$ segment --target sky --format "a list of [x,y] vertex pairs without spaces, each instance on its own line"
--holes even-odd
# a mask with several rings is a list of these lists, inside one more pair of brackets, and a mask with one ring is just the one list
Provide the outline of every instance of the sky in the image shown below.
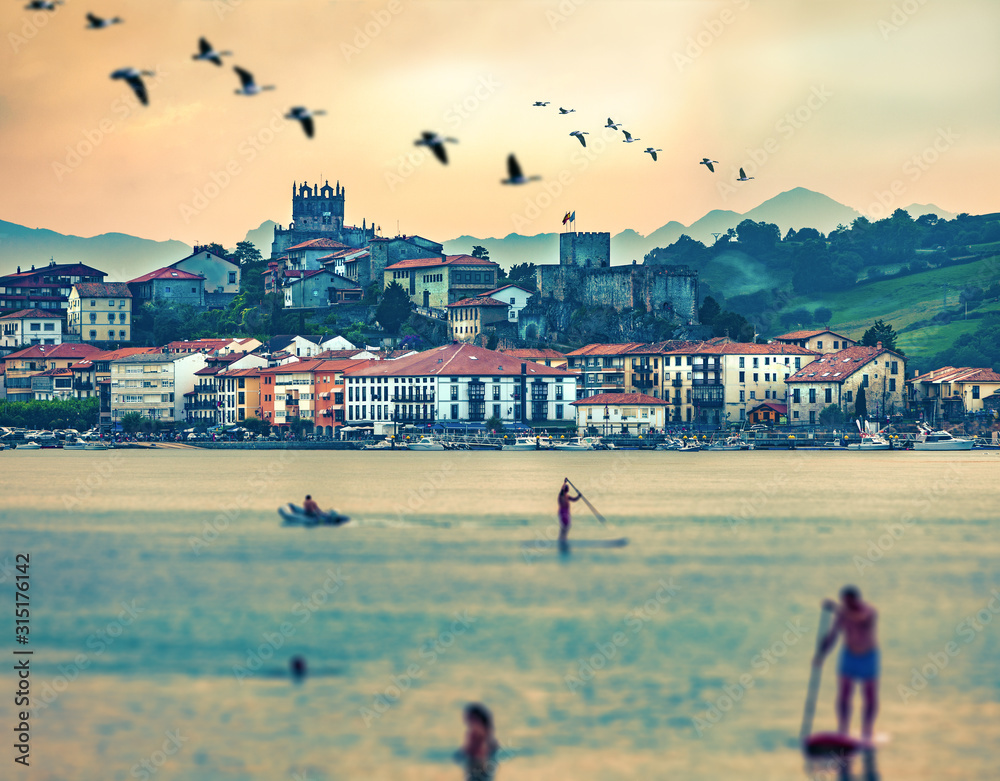
[[[27,11],[24,0],[7,0],[0,14],[0,220],[82,236],[121,232],[153,239],[233,245],[265,220],[289,222],[292,181],[339,181],[346,189],[347,223],[375,222],[385,235],[417,233],[440,242],[466,234],[484,238],[558,231],[564,212],[574,210],[579,230],[651,232],[672,219],[689,224],[713,209],[747,210],[795,186],[815,189],[876,219],[910,203],[931,203],[951,212],[1000,212],[996,181],[1000,162],[1000,1],[988,0],[728,0],[633,2],[626,0],[343,0],[96,0],[85,5],[69,0],[51,12]],[[108,74],[124,66],[151,70],[148,107],[137,105],[128,87]],[[446,167],[412,143],[425,129],[454,137]],[[325,111],[311,140],[283,114],[297,105]],[[221,67],[192,59],[199,36],[232,53]],[[234,64],[276,89],[251,97],[238,95]],[[501,186],[512,151],[527,174],[543,178],[522,186]],[[85,30],[85,12],[125,20],[104,30]],[[621,132],[603,128],[610,116],[641,141],[627,145]],[[704,157],[720,161],[713,175],[697,162]],[[586,130],[586,150],[569,132]],[[753,181],[736,182],[741,165]],[[643,149],[661,149],[655,162]]]

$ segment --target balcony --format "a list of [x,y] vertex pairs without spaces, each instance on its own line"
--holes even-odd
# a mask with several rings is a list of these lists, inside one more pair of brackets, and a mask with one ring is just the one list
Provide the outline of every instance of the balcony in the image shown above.
[[671,385],[676,388],[678,388],[682,387],[682,380],[678,379],[674,379],[671,381]]
[[200,401],[202,402],[191,402],[185,403],[184,407],[185,411],[204,410],[216,410],[219,408],[215,402]]
[[683,402],[681,397],[680,396],[676,396],[671,399],[671,404],[675,406],[680,406]]
[[391,396],[390,401],[397,403],[433,403],[435,400],[435,393],[411,395],[400,393],[396,393]]
[[653,379],[642,379],[634,378],[632,383],[634,387],[642,389],[651,389],[657,387],[657,382]]
[[74,380],[73,383],[73,390],[80,391],[91,391],[94,389],[94,385],[90,381]]
[[722,407],[724,403],[724,386],[720,384],[713,384],[711,385],[703,385],[692,389],[692,403],[700,407]]

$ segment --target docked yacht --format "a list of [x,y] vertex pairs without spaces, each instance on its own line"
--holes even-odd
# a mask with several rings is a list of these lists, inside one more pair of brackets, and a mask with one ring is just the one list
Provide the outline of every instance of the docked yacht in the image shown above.
[[600,437],[583,437],[577,436],[565,441],[559,441],[554,444],[554,450],[571,451],[576,451],[595,450],[600,442]]
[[420,451],[442,451],[446,449],[443,443],[431,437],[422,436],[415,442],[411,442],[406,444],[407,450]]
[[913,450],[920,451],[959,451],[972,450],[976,440],[955,438],[946,430],[933,431],[928,425],[921,424],[919,433],[914,441]]
[[501,450],[506,451],[513,451],[534,450],[538,449],[538,441],[536,437],[522,437],[518,436],[511,442],[506,442],[501,446]]

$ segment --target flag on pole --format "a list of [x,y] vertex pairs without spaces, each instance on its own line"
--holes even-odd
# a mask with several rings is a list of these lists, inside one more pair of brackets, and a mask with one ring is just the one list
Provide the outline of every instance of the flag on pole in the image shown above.
[[571,219],[571,213],[567,212],[564,217],[562,221],[563,225],[567,224]]
[[575,223],[576,218],[575,214],[575,210],[569,214],[569,220],[571,223]]

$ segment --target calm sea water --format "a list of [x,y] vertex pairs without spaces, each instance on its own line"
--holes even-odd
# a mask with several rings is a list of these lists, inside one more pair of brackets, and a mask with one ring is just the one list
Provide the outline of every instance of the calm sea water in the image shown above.
[[[25,779],[460,779],[448,756],[462,739],[461,706],[478,699],[492,707],[504,746],[499,779],[798,779],[806,777],[796,745],[821,600],[852,581],[880,608],[883,675],[878,731],[892,735],[878,755],[882,779],[995,779],[1000,737],[1000,597],[998,525],[1000,458],[996,453],[486,453],[145,451],[0,453],[0,565],[30,552],[33,670],[32,766]],[[614,550],[576,549],[567,559],[520,545],[553,532],[556,493],[567,475],[615,527],[602,528],[582,502],[574,505],[573,538],[629,537],[630,546]],[[341,529],[281,528],[275,508],[308,492],[356,519]],[[833,659],[825,670],[815,728],[833,729]],[[291,655],[305,657],[311,675],[297,686],[286,673]],[[2,592],[12,601],[12,572],[4,569]],[[5,729],[14,705],[4,697]]]

